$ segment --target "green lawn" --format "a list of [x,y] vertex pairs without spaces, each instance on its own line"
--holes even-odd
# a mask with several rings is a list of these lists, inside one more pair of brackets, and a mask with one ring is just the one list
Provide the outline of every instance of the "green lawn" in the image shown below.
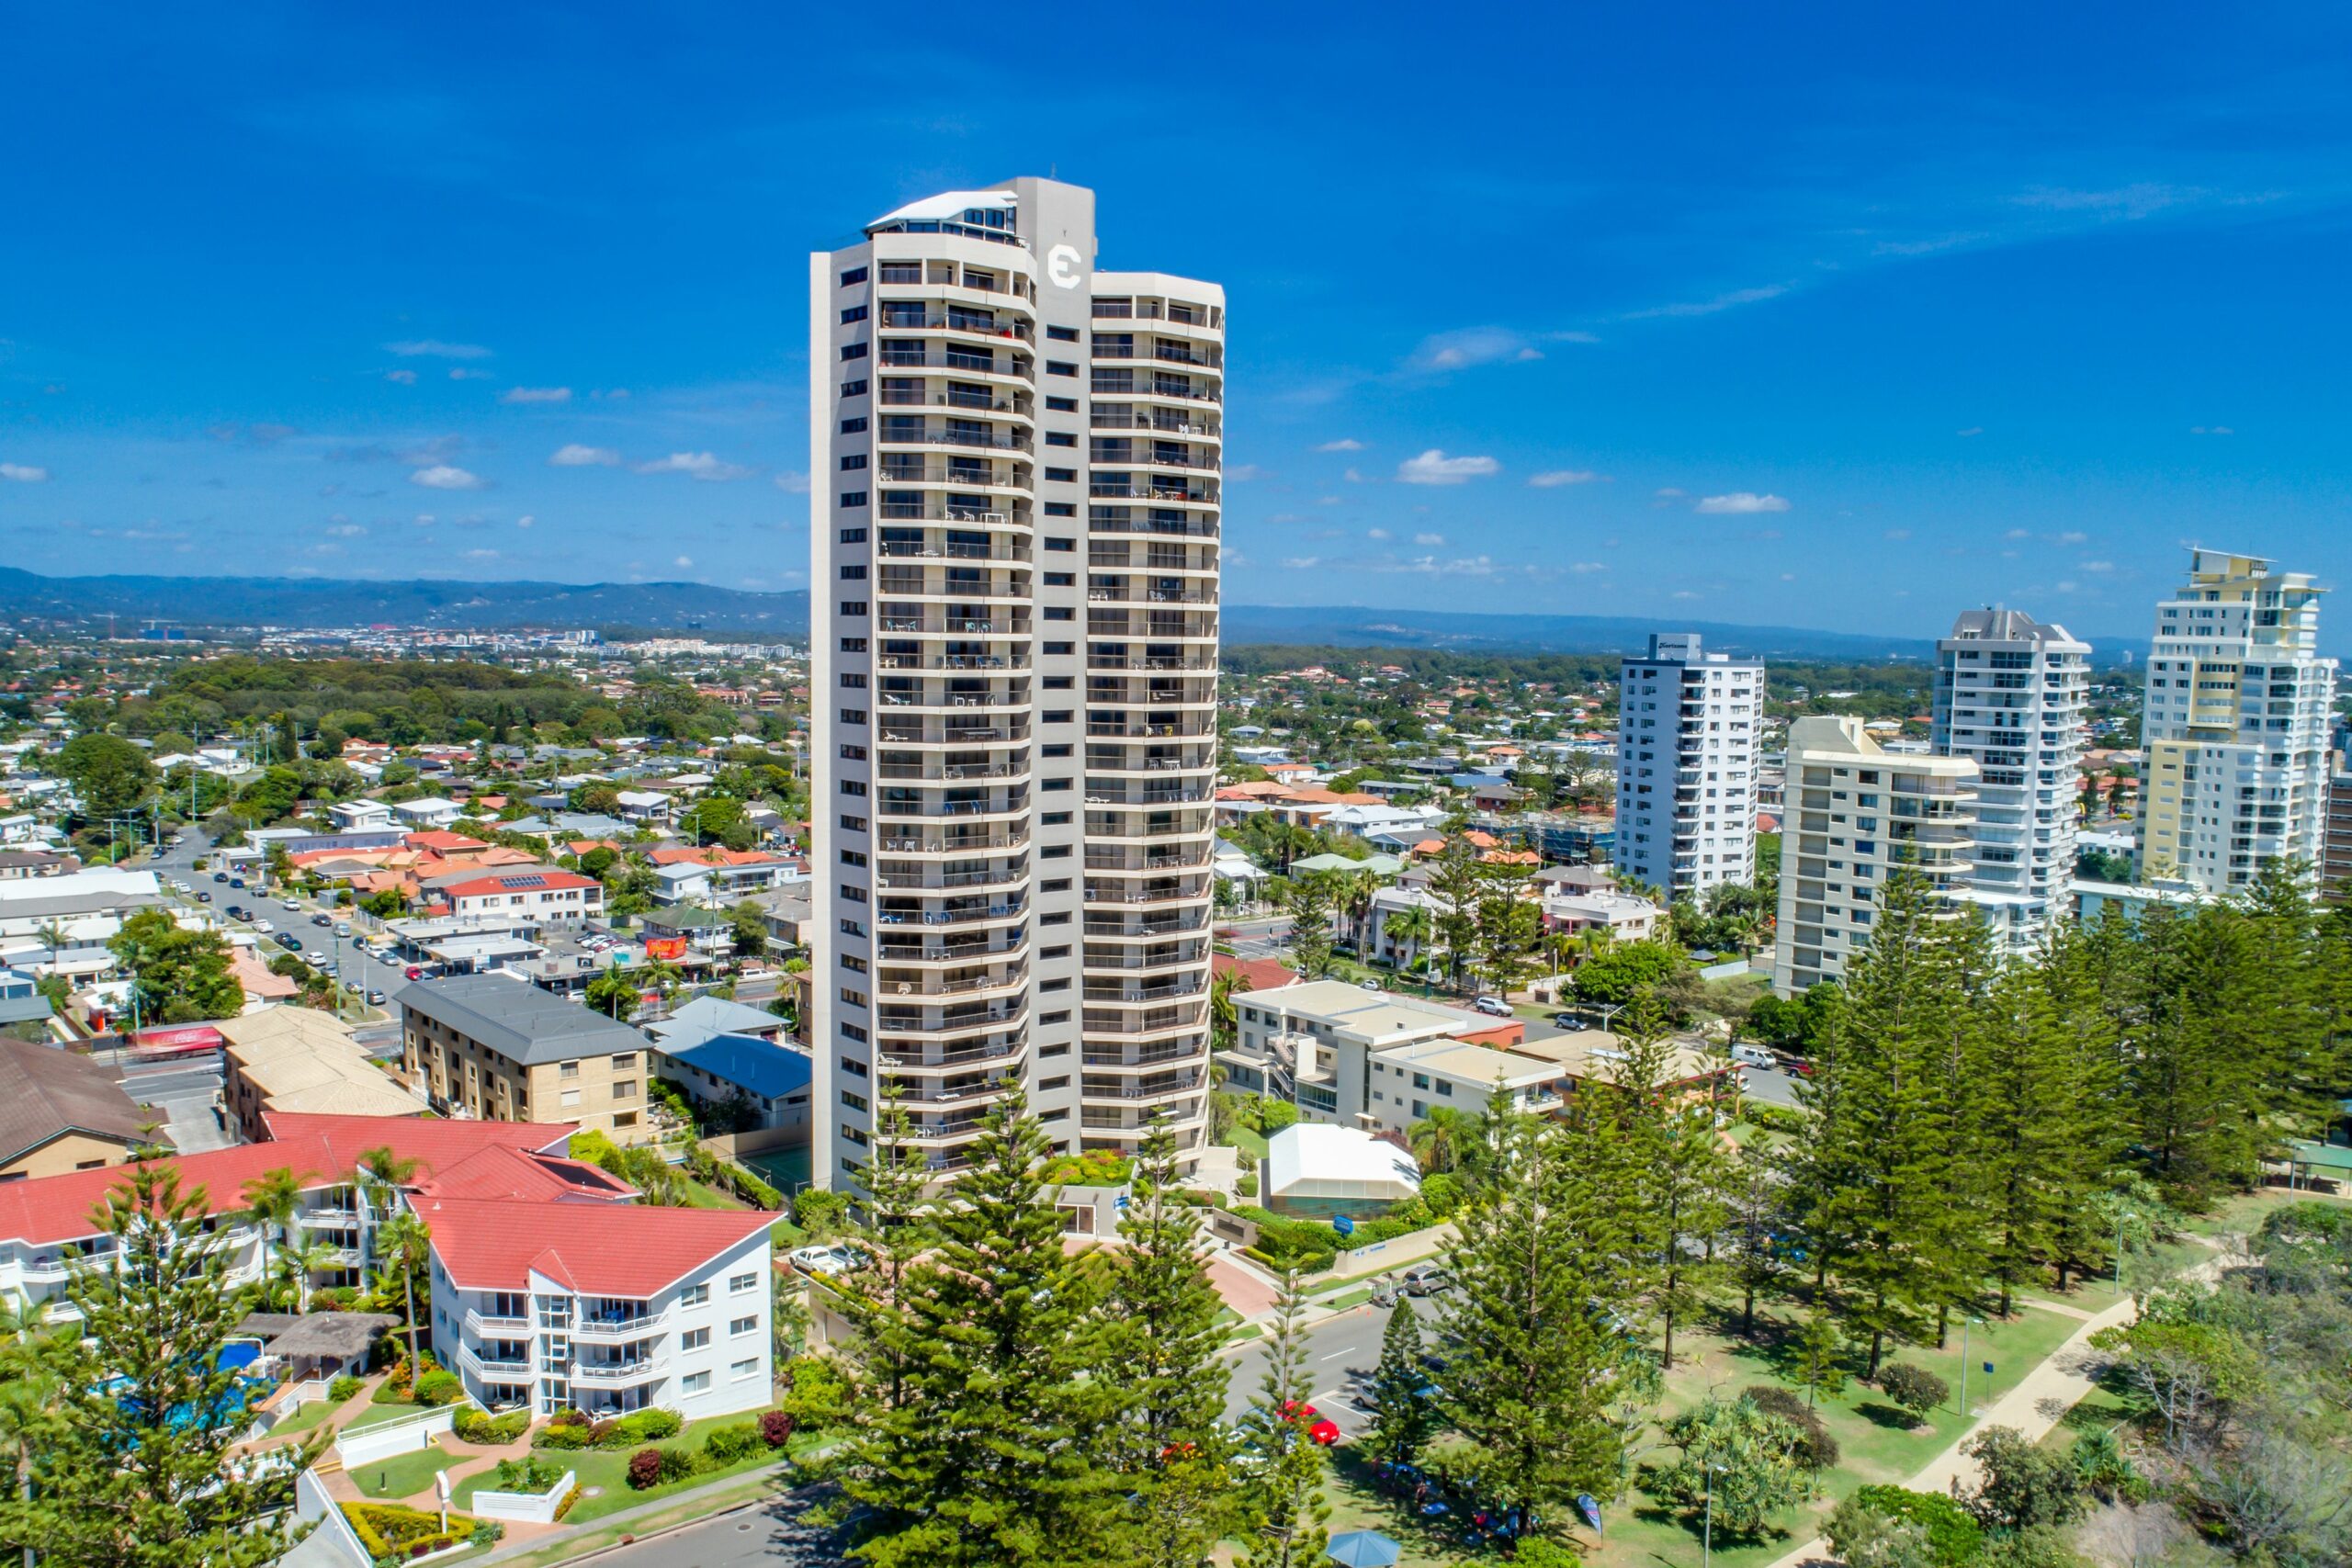
[[746,1206],[740,1201],[709,1185],[682,1175],[678,1179],[680,1196],[687,1207],[709,1210],[740,1210]]
[[461,1462],[460,1459],[435,1447],[369,1462],[347,1470],[364,1495],[378,1499],[399,1499],[414,1494],[433,1485],[435,1472]]
[[[1966,1426],[1956,1411],[1961,1341],[1956,1327],[1945,1350],[1902,1346],[1891,1359],[1927,1368],[1951,1382],[1955,1398],[1917,1430],[1871,1387],[1851,1381],[1839,1395],[1820,1397],[1818,1407],[1842,1450],[1838,1466],[1825,1475],[1826,1495],[1810,1508],[1783,1519],[1781,1531],[1762,1541],[1726,1541],[1718,1531],[1713,1558],[1724,1568],[1762,1568],[1812,1535],[1836,1500],[1863,1483],[1905,1481],[1959,1437]],[[1696,1404],[1711,1387],[1731,1395],[1752,1383],[1789,1382],[1794,1372],[1791,1326],[1759,1313],[1759,1333],[1753,1344],[1713,1331],[1678,1334],[1677,1365],[1668,1378],[1665,1412],[1670,1414]],[[1989,1323],[1971,1332],[1970,1403],[1982,1411],[2082,1325],[2079,1319],[2048,1310],[2026,1309],[2007,1323]],[[1593,1568],[1645,1568],[1696,1562],[1701,1554],[1700,1526],[1657,1506],[1637,1488],[1605,1510],[1606,1539],[1586,1543]],[[1370,1484],[1368,1472],[1343,1448],[1329,1492],[1333,1531],[1367,1528],[1386,1531],[1407,1546],[1401,1568],[1436,1568],[1459,1561],[1459,1540],[1430,1529]],[[1653,1459],[1668,1456],[1654,1427],[1635,1444]],[[1987,1359],[1996,1366],[1991,1378],[1981,1371]]]
[[1264,1135],[1248,1128],[1237,1125],[1231,1131],[1229,1135],[1233,1146],[1248,1154],[1261,1164],[1267,1156],[1268,1149],[1267,1141]]
[[[639,1491],[628,1486],[627,1472],[634,1450],[566,1452],[540,1450],[545,1456],[576,1472],[578,1483],[587,1493],[565,1517],[567,1523],[582,1523],[616,1511],[710,1483],[769,1468],[777,1463],[775,1454],[763,1447],[745,1460],[724,1469],[703,1472],[684,1480]],[[759,1410],[690,1422],[678,1436],[650,1446],[664,1450],[699,1450],[711,1428],[758,1419]],[[458,1487],[456,1506],[463,1506],[471,1498],[471,1479]],[[803,1452],[808,1445],[797,1438],[787,1447],[796,1454]],[[494,1486],[494,1473],[486,1472]]]
[[338,1406],[331,1400],[316,1400],[307,1404],[297,1413],[273,1427],[269,1435],[273,1438],[300,1436],[314,1430],[328,1418]]
[[771,1225],[772,1246],[780,1252],[797,1247],[807,1241],[807,1233],[787,1217],[779,1219]]

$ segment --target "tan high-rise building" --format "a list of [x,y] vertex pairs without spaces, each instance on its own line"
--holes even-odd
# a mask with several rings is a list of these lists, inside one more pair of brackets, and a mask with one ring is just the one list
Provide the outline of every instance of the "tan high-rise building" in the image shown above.
[[1788,997],[1823,980],[1843,980],[1853,959],[1868,943],[1880,890],[1889,877],[1905,869],[1918,873],[1961,914],[1970,907],[1979,771],[1973,758],[1889,753],[1870,738],[1860,717],[1808,716],[1790,725],[1773,989]]
[[899,1085],[933,1168],[952,1178],[1004,1080],[1020,1082],[1057,1147],[1132,1152],[1156,1112],[1169,1113],[1189,1165],[1204,1136],[1225,302],[1218,286],[1158,273],[1098,271],[1091,191],[1026,177],[916,201],[871,222],[858,243],[811,256],[812,641],[814,1179],[854,1191],[886,1084]]
[[2197,547],[2187,581],[2176,597],[2161,603],[2147,669],[2142,737],[2145,757],[2138,867],[2142,880],[2182,880],[2210,894],[2245,889],[2268,861],[2291,859],[2315,868],[2324,856],[2335,662],[2316,653],[2320,590],[2308,574],[2278,571],[2268,559]]

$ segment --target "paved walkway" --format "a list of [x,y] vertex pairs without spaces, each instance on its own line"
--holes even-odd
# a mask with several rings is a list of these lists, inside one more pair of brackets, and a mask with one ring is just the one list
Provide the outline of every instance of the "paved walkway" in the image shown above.
[[[2039,1441],[2081,1400],[2090,1393],[2107,1358],[2089,1345],[2091,1337],[2106,1328],[2128,1325],[2137,1318],[2137,1301],[2125,1295],[2098,1313],[2085,1315],[2081,1327],[1987,1410],[1962,1435],[1906,1483],[1908,1490],[1947,1494],[1973,1487],[1981,1479],[1981,1465],[1961,1450],[1987,1427],[2003,1426],[2018,1430],[2029,1443]],[[1770,1568],[1802,1568],[1804,1564],[1835,1562],[1827,1540],[1816,1537],[1777,1560]],[[2218,1256],[2185,1272],[2182,1279],[2215,1280],[2228,1258]]]

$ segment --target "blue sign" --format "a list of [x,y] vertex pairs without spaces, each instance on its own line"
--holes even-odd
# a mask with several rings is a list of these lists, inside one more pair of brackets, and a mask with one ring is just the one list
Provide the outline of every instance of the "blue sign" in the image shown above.
[[1579,1494],[1575,1500],[1577,1507],[1597,1534],[1604,1533],[1600,1506],[1596,1499],[1589,1494]]
[[1337,1234],[1343,1238],[1351,1235],[1356,1227],[1351,1218],[1343,1214],[1335,1214],[1331,1221],[1331,1226]]
[[1114,1210],[1124,1212],[1129,1207],[1129,1199],[1127,1194],[1122,1193],[1114,1196]]
[[1993,1374],[1995,1371],[1995,1363],[1989,1359],[1983,1363],[1983,1370],[1987,1376]]

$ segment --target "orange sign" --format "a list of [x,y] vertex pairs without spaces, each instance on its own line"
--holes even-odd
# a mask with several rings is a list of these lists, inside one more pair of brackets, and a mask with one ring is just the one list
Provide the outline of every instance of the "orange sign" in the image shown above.
[[688,942],[683,937],[649,938],[643,944],[645,957],[650,961],[662,961],[673,960],[684,956]]

